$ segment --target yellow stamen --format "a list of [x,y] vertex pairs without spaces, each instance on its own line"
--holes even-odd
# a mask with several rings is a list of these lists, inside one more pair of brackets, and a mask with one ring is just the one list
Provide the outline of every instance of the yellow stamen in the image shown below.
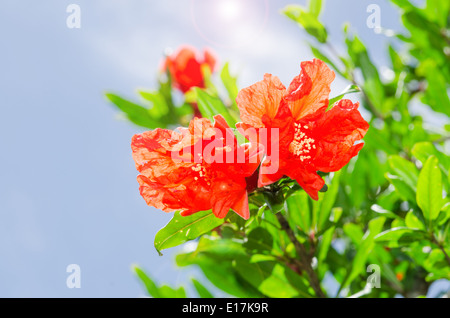
[[[299,157],[302,162],[305,160],[311,159],[310,153],[311,149],[316,149],[315,140],[308,137],[305,133],[301,131],[302,127],[299,123],[295,123],[295,132],[294,139],[291,143],[289,147],[290,152]],[[303,129],[309,129],[309,126],[304,126]]]

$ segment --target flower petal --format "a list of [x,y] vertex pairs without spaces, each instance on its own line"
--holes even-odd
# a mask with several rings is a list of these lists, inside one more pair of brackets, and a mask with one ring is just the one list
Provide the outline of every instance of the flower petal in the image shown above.
[[227,175],[223,174],[222,178],[216,179],[214,183],[211,188],[211,203],[213,212],[217,218],[224,218],[232,207],[241,199],[242,193],[246,193],[246,183],[244,178],[234,180]]
[[258,182],[258,186],[259,188],[262,187],[269,185],[276,182],[282,178],[283,178],[284,174],[285,173],[277,172],[273,174],[264,174],[262,169],[260,172]]
[[165,182],[162,180],[153,181],[140,174],[137,179],[140,186],[140,193],[148,205],[149,205],[167,212],[172,212],[178,210],[196,212],[210,209],[210,195],[208,190],[192,182],[184,184],[183,183],[175,184],[169,181]]
[[358,110],[359,103],[353,103],[349,100],[344,99],[336,103],[334,107],[323,115],[315,124],[313,130],[313,137],[317,143],[317,152],[313,161],[314,165],[318,171],[331,172],[339,170],[347,164],[351,158],[357,155],[363,144],[361,143],[355,145],[355,142],[361,140],[369,129],[369,125],[363,118]]
[[325,184],[325,182],[316,172],[310,171],[300,166],[300,167],[289,172],[288,176],[292,179],[296,180],[297,182],[303,189],[313,199],[317,201],[319,197],[318,192],[322,189]]
[[172,212],[177,210],[177,206],[170,207],[164,203],[170,197],[169,201],[176,201],[169,191],[165,191],[163,185],[153,182],[148,178],[142,175],[138,175],[137,179],[140,186],[139,188],[141,196],[142,196],[147,204],[161,210],[165,212]]
[[185,93],[192,87],[204,87],[204,81],[203,76],[201,70],[201,64],[202,62],[197,59],[197,53],[194,47],[188,46],[182,46],[177,52],[170,56],[166,60],[165,67],[168,68],[170,73],[173,78],[175,86]]
[[324,111],[328,105],[328,99],[330,91],[330,86],[335,77],[335,73],[322,61],[314,58],[312,61],[301,62],[301,67],[302,69],[300,75],[294,78],[288,89],[286,100],[287,100],[293,116],[297,121],[320,110]]
[[233,211],[239,215],[246,220],[248,220],[250,216],[248,200],[248,193],[246,192],[242,194],[241,198],[240,198],[236,201],[232,207]]
[[[155,129],[155,130],[142,133],[133,136],[131,144],[133,158],[138,171],[147,177],[152,179],[169,174],[174,170],[184,166],[190,166],[185,163],[173,159],[170,151],[165,147],[177,142],[178,142],[181,137],[178,133],[168,130],[162,129]],[[166,142],[166,146],[162,143]]]
[[267,116],[272,119],[276,116],[280,103],[286,92],[286,88],[277,77],[270,74],[265,74],[264,80],[257,83],[240,91],[236,99],[236,101],[240,111],[241,120],[246,124],[257,128],[264,127],[262,120],[263,116]]

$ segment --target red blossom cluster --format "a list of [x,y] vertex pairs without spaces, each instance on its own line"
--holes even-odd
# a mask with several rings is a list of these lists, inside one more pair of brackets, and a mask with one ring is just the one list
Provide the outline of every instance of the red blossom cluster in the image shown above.
[[[364,146],[359,142],[369,129],[369,125],[362,117],[358,109],[359,104],[346,99],[340,100],[328,111],[330,86],[336,76],[323,61],[315,59],[301,63],[301,71],[287,89],[276,76],[266,74],[263,80],[240,91],[236,100],[240,113],[241,122],[235,126],[250,142],[242,145],[238,143],[233,131],[220,114],[214,117],[214,123],[204,118],[194,118],[188,128],[179,128],[175,131],[164,129],[157,129],[136,135],[132,139],[132,152],[139,174],[138,179],[141,194],[148,204],[166,212],[181,210],[184,216],[211,209],[216,217],[224,218],[231,209],[245,219],[249,219],[248,195],[255,187],[252,180],[257,180],[257,187],[267,186],[285,177],[295,180],[314,200],[318,200],[318,192],[324,187],[324,181],[316,172],[331,172],[341,170]],[[191,87],[205,87],[200,65],[207,63],[213,71],[216,59],[206,51],[201,61],[192,49],[184,48],[173,56],[167,58],[166,64],[176,87],[186,93]]]

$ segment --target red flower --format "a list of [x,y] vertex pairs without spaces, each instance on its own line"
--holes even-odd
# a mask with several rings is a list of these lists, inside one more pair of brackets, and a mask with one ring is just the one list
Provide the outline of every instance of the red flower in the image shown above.
[[[324,187],[324,180],[318,175],[316,171],[331,172],[339,170],[347,164],[351,158],[357,155],[363,144],[354,144],[363,138],[369,127],[368,123],[363,119],[358,110],[359,104],[344,99],[336,103],[333,108],[327,111],[330,86],[335,77],[334,72],[329,69],[323,61],[315,60],[301,63],[302,70],[299,76],[295,77],[287,90],[278,78],[269,74],[265,75],[264,80],[242,90],[237,97],[237,103],[240,110],[242,123],[237,124],[241,131],[253,127],[258,133],[263,128],[278,128],[279,134],[279,140],[272,140],[269,133],[266,156],[260,170],[259,187],[268,185],[286,176],[296,180],[299,184],[313,199],[318,200],[318,191]],[[269,166],[279,167],[276,173],[266,173]],[[255,134],[246,132],[246,136],[253,141],[257,141]],[[274,141],[278,148],[273,150]],[[280,151],[277,156],[276,150]]]
[[205,88],[203,73],[202,75],[202,65],[208,65],[212,73],[216,64],[216,57],[208,50],[204,50],[202,58],[195,49],[189,46],[182,46],[177,52],[166,58],[164,65],[164,69],[168,69],[171,75],[175,87],[185,93],[193,87]]
[[197,212],[211,209],[217,218],[224,218],[231,208],[244,219],[249,219],[249,213],[246,177],[251,176],[258,167],[262,156],[262,148],[251,144],[238,145],[237,140],[222,115],[214,116],[215,121],[214,125],[207,119],[194,118],[188,128],[179,128],[179,132],[162,129],[155,130],[136,135],[132,139],[132,151],[137,170],[141,173],[137,178],[140,185],[140,192],[147,204],[167,212],[181,210],[183,217]]

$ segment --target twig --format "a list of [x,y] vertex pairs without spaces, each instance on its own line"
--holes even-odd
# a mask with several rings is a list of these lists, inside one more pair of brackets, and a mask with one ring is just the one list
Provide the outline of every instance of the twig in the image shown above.
[[322,290],[320,286],[320,282],[317,275],[313,269],[311,265],[311,258],[308,254],[303,244],[300,243],[295,236],[295,234],[289,225],[286,219],[281,213],[277,213],[276,215],[281,227],[287,234],[291,242],[293,243],[297,253],[300,258],[298,261],[298,263],[301,267],[307,274],[310,280],[311,287],[313,288],[317,296],[321,298],[326,298],[325,294]]

